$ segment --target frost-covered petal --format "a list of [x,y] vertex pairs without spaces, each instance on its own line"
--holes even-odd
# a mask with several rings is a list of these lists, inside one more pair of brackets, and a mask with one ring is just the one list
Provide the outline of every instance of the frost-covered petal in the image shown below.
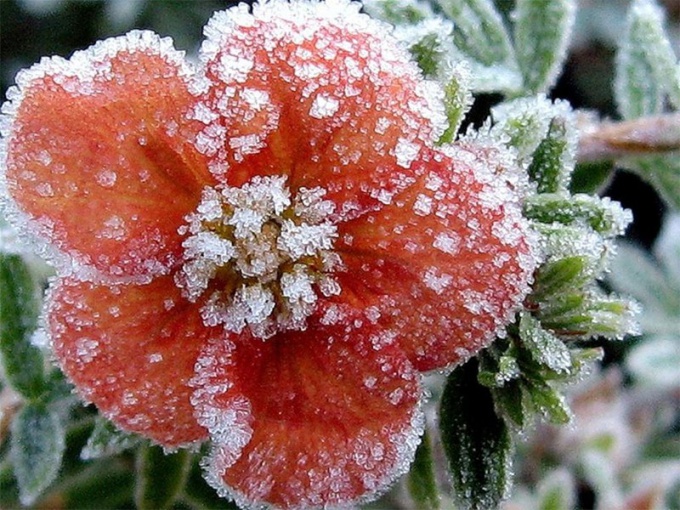
[[343,291],[338,300],[363,303],[368,317],[378,323],[400,332],[400,344],[419,371],[441,368],[468,358],[490,343],[497,334],[501,334],[526,295],[536,262],[528,224],[521,214],[521,188],[527,184],[522,174],[496,149],[468,149],[459,146],[450,150],[448,155],[430,151],[415,164],[417,179],[406,191],[389,198],[389,204],[380,210],[339,225],[336,247],[346,268],[336,276]]
[[323,186],[328,192],[327,197],[339,205],[339,214],[376,204],[375,190],[394,191],[399,188],[422,147],[433,143],[446,126],[441,90],[423,79],[407,51],[397,43],[387,26],[358,12],[359,4],[341,0],[329,0],[320,8],[316,2],[276,0],[253,5],[253,15],[244,6],[215,14],[205,29],[206,39],[201,51],[207,78],[197,86],[202,101],[196,115],[205,121],[206,127],[196,140],[197,147],[211,158],[211,170],[233,185],[241,185],[255,175],[288,175],[291,190]]
[[209,338],[223,333],[206,327],[200,317],[199,304],[192,304],[183,299],[171,277],[160,277],[149,284],[110,286],[67,280],[61,280],[51,292],[47,312],[48,328],[57,359],[84,399],[94,403],[104,415],[124,429],[142,434],[166,446],[177,446],[205,438],[208,432],[194,419],[190,399],[192,391],[188,383],[194,373],[194,365],[199,356],[202,344]]
[[202,353],[194,383],[197,387],[194,397],[199,422],[210,429],[214,447],[205,464],[208,480],[223,494],[234,499],[243,508],[261,508],[266,504],[279,508],[302,508],[333,507],[372,498],[385,489],[399,475],[407,470],[422,432],[422,419],[419,402],[421,391],[419,377],[395,343],[395,335],[380,330],[364,319],[356,321],[338,309],[329,309],[322,320],[330,324],[312,323],[306,332],[291,331],[279,334],[263,343],[257,339],[246,343],[242,337],[230,345],[224,342],[211,343]]
[[124,36],[103,41],[65,60],[58,57],[46,59],[17,75],[17,86],[8,93],[10,100],[3,107],[2,130],[4,151],[1,162],[4,183],[15,202],[16,223],[26,224],[24,214],[32,218],[30,231],[58,250],[74,257],[80,266],[93,267],[105,275],[130,278],[167,273],[181,249],[177,229],[200,199],[201,187],[211,181],[203,156],[190,144],[199,123],[188,121],[183,115],[194,100],[186,85],[193,71],[184,62],[184,54],[174,50],[170,39],[162,39],[150,32],[132,32]]

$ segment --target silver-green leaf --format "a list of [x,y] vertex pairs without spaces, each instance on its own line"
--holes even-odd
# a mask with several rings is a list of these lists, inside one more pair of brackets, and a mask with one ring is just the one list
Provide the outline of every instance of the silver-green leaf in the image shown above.
[[455,496],[462,508],[477,510],[496,508],[508,492],[511,480],[511,462],[513,446],[507,425],[496,413],[491,391],[477,382],[477,362],[471,361],[453,371],[447,381],[441,400],[440,425],[442,442],[447,456],[455,490]]
[[514,34],[518,64],[524,78],[524,85],[526,90],[531,93],[546,92],[554,83],[565,59],[567,54],[567,48],[575,18],[576,10],[576,2],[572,0],[517,0],[515,15],[516,22]]
[[12,422],[11,433],[11,457],[16,478],[18,483],[21,502],[25,505],[31,505],[56,478],[60,469],[65,448],[65,432],[57,414],[46,405],[38,403],[28,403],[18,414]]

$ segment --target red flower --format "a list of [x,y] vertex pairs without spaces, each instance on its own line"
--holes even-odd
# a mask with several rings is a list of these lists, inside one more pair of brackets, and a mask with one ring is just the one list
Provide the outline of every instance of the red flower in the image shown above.
[[209,438],[215,446],[206,464],[209,482],[244,506],[300,507],[344,504],[373,498],[409,467],[422,428],[420,372],[448,367],[475,354],[503,330],[526,293],[534,262],[517,190],[522,181],[499,149],[462,146],[438,149],[433,144],[445,127],[440,91],[424,79],[386,27],[358,12],[358,4],[275,0],[254,6],[253,15],[243,6],[217,13],[206,27],[200,65],[194,70],[167,40],[145,31],[103,41],[67,60],[50,58],[21,73],[3,109],[3,172],[15,224],[23,225],[47,246],[61,276],[50,292],[45,320],[57,359],[83,396],[117,424],[172,448]]

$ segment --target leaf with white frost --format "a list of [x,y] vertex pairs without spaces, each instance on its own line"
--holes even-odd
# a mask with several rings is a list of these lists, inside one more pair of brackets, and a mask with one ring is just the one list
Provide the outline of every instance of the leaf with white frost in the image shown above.
[[565,127],[565,139],[568,147],[573,146],[572,157],[575,152],[576,140],[577,135],[574,124],[573,113],[570,105],[564,101],[557,101],[553,102],[541,94],[535,97],[518,99],[502,103],[492,109],[491,116],[494,122],[491,135],[517,150],[519,161],[527,166],[532,160],[535,152],[541,143],[546,137],[554,120],[559,118]]
[[455,24],[454,39],[456,47],[474,60],[486,66],[491,66],[499,64],[514,64],[515,60],[510,38],[501,15],[495,6],[492,0],[436,0],[443,11]]
[[626,366],[635,380],[645,386],[666,390],[671,390],[680,388],[680,347],[680,331],[674,335],[654,335],[632,348],[626,358]]
[[540,323],[529,314],[522,314],[520,321],[520,337],[535,361],[543,365],[553,371],[559,373],[567,373],[571,370],[572,363],[569,350],[564,343],[549,332],[540,327]]
[[19,488],[21,502],[25,505],[31,505],[56,478],[60,469],[65,448],[65,433],[57,414],[45,405],[28,403],[18,414],[12,422],[11,433],[11,458]]
[[38,304],[35,285],[28,267],[19,255],[0,253],[0,364],[6,381],[26,399],[38,399],[47,389],[43,357],[39,349],[30,343],[30,336],[37,326]]
[[576,136],[569,136],[566,119],[557,116],[551,122],[546,136],[539,144],[533,154],[528,170],[531,180],[537,184],[537,193],[553,193],[567,190],[571,174],[574,167],[576,148]]
[[572,0],[518,0],[516,5],[514,38],[518,64],[524,78],[524,85],[526,90],[532,93],[547,91],[554,84],[557,77],[567,56],[567,49],[575,19],[576,9],[576,2]]
[[680,68],[670,42],[664,31],[664,12],[653,0],[634,0],[628,12],[627,21],[616,56],[615,67],[614,92],[619,111],[624,118],[631,119],[646,115],[657,114],[663,111],[664,101],[666,97],[676,108],[680,108]]
[[87,460],[111,456],[122,452],[139,444],[140,438],[136,435],[119,430],[111,421],[102,417],[98,417],[93,430],[85,446],[81,452],[81,459]]
[[453,371],[447,381],[441,401],[440,424],[442,442],[447,456],[455,490],[455,496],[461,507],[478,510],[497,507],[509,490],[511,479],[511,467],[513,447],[508,428],[503,419],[496,414],[493,399],[489,389],[479,384],[477,380],[477,362],[471,361]]

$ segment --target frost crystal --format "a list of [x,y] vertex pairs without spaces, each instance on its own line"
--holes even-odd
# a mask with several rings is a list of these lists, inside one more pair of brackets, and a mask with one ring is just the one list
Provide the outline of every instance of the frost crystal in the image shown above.
[[338,229],[328,218],[334,211],[334,203],[322,199],[326,191],[321,188],[302,188],[292,198],[284,177],[256,177],[241,187],[206,188],[196,211],[187,217],[188,224],[179,230],[189,234],[183,242],[185,262],[176,279],[177,284],[189,300],[196,301],[208,291],[209,295],[202,309],[202,316],[207,325],[223,324],[227,330],[238,333],[248,327],[255,336],[268,338],[281,329],[305,329],[307,317],[313,312],[319,293],[328,296],[340,294],[340,285],[327,273],[340,267],[342,262],[332,252]]

